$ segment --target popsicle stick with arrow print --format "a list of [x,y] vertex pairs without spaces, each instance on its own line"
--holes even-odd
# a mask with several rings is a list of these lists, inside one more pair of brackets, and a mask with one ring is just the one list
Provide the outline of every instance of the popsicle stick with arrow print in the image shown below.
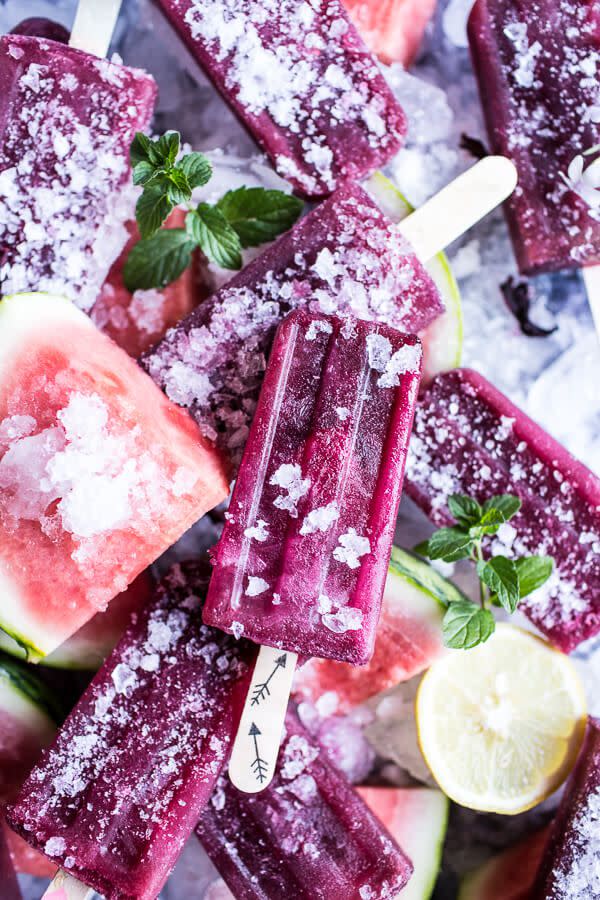
[[[260,650],[230,761],[229,776],[234,785],[244,792],[255,793],[265,789],[271,781],[275,768],[297,656],[294,652],[282,653],[281,649],[263,646]],[[487,157],[459,177],[397,226],[410,243],[420,260],[426,263],[508,197],[516,187],[517,179],[515,166],[505,157]]]

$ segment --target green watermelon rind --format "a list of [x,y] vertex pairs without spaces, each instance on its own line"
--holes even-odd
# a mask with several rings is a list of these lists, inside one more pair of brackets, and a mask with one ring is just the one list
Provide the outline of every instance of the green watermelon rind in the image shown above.
[[47,686],[36,676],[20,663],[0,652],[0,684],[11,693],[17,694],[20,701],[24,700],[29,704],[36,708],[38,713],[43,713],[48,720],[55,725],[60,724],[65,714],[58,700]]

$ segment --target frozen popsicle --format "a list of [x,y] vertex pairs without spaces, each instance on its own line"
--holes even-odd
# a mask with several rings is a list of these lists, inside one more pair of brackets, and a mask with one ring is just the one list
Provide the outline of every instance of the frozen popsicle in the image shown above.
[[422,353],[419,341],[382,324],[330,317],[298,309],[287,317],[278,330],[220,542],[215,552],[215,567],[204,611],[205,622],[262,644],[310,656],[333,658],[358,665],[366,663],[372,654],[401,490],[406,453],[419,383]]
[[16,875],[11,860],[9,852],[2,829],[0,827],[0,897],[4,900],[21,900],[21,894],[18,887]]
[[394,840],[341,773],[329,763],[324,752],[302,726],[292,711],[286,717],[284,742],[280,750],[277,770],[273,784],[263,792],[252,797],[238,791],[225,777],[221,778],[211,799],[201,815],[196,834],[237,900],[261,900],[286,897],[302,900],[389,900],[398,895],[410,878],[412,866]]
[[568,782],[555,820],[553,824],[533,890],[530,895],[531,900],[598,900],[600,896],[600,721],[590,717],[583,746],[576,766]]
[[15,803],[8,809],[8,820],[15,830],[69,874],[111,900],[154,900],[159,893],[216,782],[225,763],[245,693],[252,649],[248,642],[237,642],[202,624],[201,607],[209,572],[204,563],[175,566],[163,581],[151,603],[132,622],[124,636],[26,782]]
[[270,158],[279,174],[290,181],[297,191],[309,197],[325,197],[346,180],[366,178],[399,150],[406,132],[406,119],[373,57],[349,19],[340,0],[215,0],[159,0],[161,7],[193,55],[219,91]]
[[418,403],[406,474],[406,490],[438,526],[453,522],[446,503],[451,493],[464,493],[483,501],[494,495],[509,493],[520,496],[522,508],[510,523],[501,527],[493,545],[496,554],[511,555],[545,554],[554,557],[554,572],[545,585],[522,601],[520,608],[557,647],[568,652],[600,630],[600,480],[479,374],[471,370],[461,369],[438,375]]
[[93,304],[111,265],[129,238],[124,223],[131,218],[137,193],[130,180],[129,147],[135,133],[149,126],[157,90],[153,79],[144,72],[104,60],[52,40],[30,36],[7,35],[0,38],[0,128],[0,292],[5,295],[23,291],[40,290],[68,295],[87,311]]
[[600,199],[598,165],[586,175],[585,170],[596,157],[584,155],[600,144],[600,96],[598,86],[598,55],[600,51],[600,9],[597,0],[477,0],[469,21],[470,46],[478,79],[492,150],[513,159],[519,173],[519,185],[506,207],[520,269],[527,274],[569,267],[591,266],[600,263]]
[[167,400],[152,381],[123,350],[96,329],[89,317],[66,299],[42,293],[7,296],[0,304],[0,617],[0,625],[35,657],[47,656],[98,612],[195,522],[227,496],[229,487],[220,458],[186,413]]

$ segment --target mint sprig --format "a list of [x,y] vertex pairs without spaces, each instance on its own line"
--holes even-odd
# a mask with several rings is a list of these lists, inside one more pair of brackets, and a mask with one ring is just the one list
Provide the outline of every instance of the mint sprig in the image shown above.
[[[242,249],[270,241],[291,227],[300,215],[303,205],[299,199],[282,191],[242,187],[228,192],[215,204],[201,203],[195,208],[191,203],[193,189],[208,184],[212,174],[211,164],[204,154],[195,152],[180,156],[181,140],[178,132],[171,131],[154,140],[138,132],[129,148],[134,184],[144,187],[136,206],[136,219],[142,240],[137,243],[128,256],[123,273],[125,285],[132,292],[138,289],[161,288],[178,278],[190,264],[194,249],[200,248],[209,260],[226,269],[236,270],[242,267]],[[184,229],[165,229],[161,227],[175,207],[186,204],[188,209]]]
[[512,559],[484,551],[484,541],[496,534],[502,525],[514,517],[522,505],[518,497],[508,494],[493,496],[482,505],[475,498],[455,493],[448,498],[448,507],[455,520],[455,525],[438,529],[429,540],[418,545],[415,549],[417,553],[432,560],[442,560],[449,563],[462,559],[471,559],[475,564],[480,583],[480,602],[458,601],[449,604],[443,622],[444,645],[456,649],[469,649],[487,640],[495,630],[495,622],[491,608],[498,605],[511,614],[516,610],[520,601],[545,583],[552,573],[553,560],[549,557],[535,555]]

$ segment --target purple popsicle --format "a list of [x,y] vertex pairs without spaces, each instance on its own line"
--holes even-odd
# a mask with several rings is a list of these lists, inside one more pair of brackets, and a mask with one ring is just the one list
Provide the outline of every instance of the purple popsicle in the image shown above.
[[276,773],[272,784],[259,794],[250,796],[237,790],[226,777],[222,777],[197,826],[196,834],[237,900],[263,900],[288,897],[294,900],[389,900],[397,896],[410,878],[412,866],[401,850],[342,774],[329,763],[323,751],[302,726],[294,713],[288,712]]
[[204,612],[205,622],[262,644],[310,656],[332,658],[361,665],[371,657],[388,566],[421,368],[421,342],[385,325],[296,311],[287,317],[278,330],[220,542]]
[[129,146],[136,131],[146,129],[152,115],[157,90],[153,79],[141,71],[115,64],[48,39],[8,34],[0,39],[0,288],[2,295],[35,290],[70,296],[84,309],[90,309],[114,259],[118,256],[129,236],[125,226],[135,203],[135,189],[131,184],[129,165]]
[[600,144],[600,98],[597,67],[600,48],[600,3],[592,0],[477,0],[469,21],[470,44],[493,152],[509,156],[518,168],[519,186],[505,205],[520,268],[525,274],[600,263],[600,196],[600,181],[582,173],[595,157],[583,155]]
[[59,733],[55,744],[43,755],[8,812],[9,823],[22,836],[73,876],[112,900],[155,900],[212,791],[228,756],[246,692],[253,649],[245,642],[237,642],[201,624],[201,607],[209,572],[205,564],[176,565],[163,581],[147,608],[133,619],[120,644],[110,656]]
[[520,496],[523,506],[517,515],[500,529],[494,545],[495,552],[506,555],[546,554],[555,558],[554,572],[546,584],[521,602],[520,608],[555,645],[567,653],[600,630],[600,480],[479,374],[463,368],[437,376],[418,403],[407,465],[406,491],[439,527],[453,521],[446,504],[450,493],[468,494],[481,502],[497,494],[510,493]]
[[530,900],[598,900],[600,896],[600,720],[590,718],[580,756],[566,787],[537,876]]
[[4,900],[21,900],[21,894],[18,886],[17,879],[11,860],[9,850],[5,840],[2,827],[0,825],[0,897]]
[[142,359],[142,364],[173,401],[188,408],[203,432],[238,463],[255,409],[270,346],[277,326],[289,311],[301,307],[320,313],[380,321],[406,332],[419,332],[444,311],[438,290],[404,238],[363,189],[356,185],[347,185],[315,209],[169,333],[162,342]]
[[289,180],[297,191],[309,197],[325,197],[345,180],[366,178],[395,154],[402,144],[406,131],[406,120],[376,62],[349,19],[340,0],[158,0],[161,7],[203,69],[269,157],[280,175]]

